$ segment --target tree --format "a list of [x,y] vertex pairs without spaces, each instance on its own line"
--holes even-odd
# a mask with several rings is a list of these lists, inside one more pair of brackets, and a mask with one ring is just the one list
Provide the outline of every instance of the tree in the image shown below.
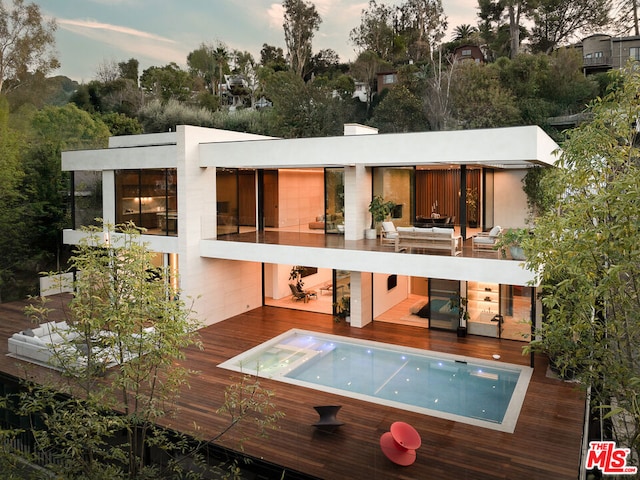
[[431,58],[435,45],[444,37],[444,33],[447,27],[447,20],[440,0],[406,0],[397,10],[396,20],[397,24],[397,32],[404,40],[407,50],[407,57],[416,62]]
[[269,45],[265,43],[262,47],[260,54],[260,64],[264,67],[270,68],[274,71],[282,71],[287,69],[286,60],[282,48]]
[[312,53],[312,41],[315,31],[317,31],[322,21],[314,5],[303,0],[284,0],[282,5],[284,9],[284,21],[283,25],[285,37],[285,42],[288,52],[288,56],[291,67],[295,74],[303,78],[306,73],[306,69]]
[[368,4],[368,8],[362,10],[360,24],[359,26],[351,30],[349,39],[359,50],[359,54],[368,51],[375,53],[381,59],[388,61],[392,61],[394,56],[394,41],[395,35],[392,23],[394,12],[393,8],[383,4],[379,4],[374,0],[370,0]]
[[453,37],[453,41],[462,41],[466,40],[474,34],[478,32],[478,29],[468,24],[461,24],[454,28]]
[[[213,438],[198,441],[158,427],[158,421],[176,411],[176,400],[194,372],[180,365],[188,346],[201,347],[197,332],[199,325],[190,305],[172,285],[170,268],[154,266],[153,254],[141,240],[140,231],[132,224],[114,226],[102,225],[84,229],[84,236],[71,260],[71,267],[80,273],[73,282],[74,295],[65,309],[66,328],[55,332],[69,340],[53,347],[51,364],[62,373],[28,386],[23,391],[2,397],[0,401],[15,406],[14,412],[29,421],[38,446],[48,452],[52,461],[45,467],[61,478],[114,479],[166,478],[196,478],[191,470],[208,472],[199,455],[200,447],[220,439],[228,430],[251,420],[257,428],[257,435],[264,435],[283,414],[275,409],[272,392],[260,386],[258,381],[246,377],[225,390],[225,403],[216,410],[218,414],[230,416],[230,424]],[[52,312],[44,301],[29,306],[25,312],[36,322],[46,322]],[[163,465],[154,464],[153,454],[163,456]]]
[[139,77],[139,60],[132,58],[127,61],[118,63],[119,73],[119,78],[128,79],[135,83],[136,87],[138,85]]
[[384,97],[374,110],[373,115],[369,123],[373,126],[379,129],[381,133],[390,133],[426,131],[427,122],[423,112],[422,102],[404,86],[397,86],[390,90]]
[[637,120],[640,116],[640,75],[633,65],[628,65],[624,71],[622,85],[605,97],[597,100],[589,107],[594,119],[571,131],[563,147],[558,167],[545,185],[555,200],[553,208],[536,220],[533,237],[524,244],[530,270],[539,273],[545,317],[542,327],[535,330],[539,336],[530,347],[549,355],[551,364],[564,376],[574,376],[582,387],[591,387],[592,405],[597,411],[613,417],[610,425],[619,446],[630,447],[636,460],[640,452],[640,409],[637,401],[640,391],[638,345],[640,341],[639,275],[640,251],[636,246],[640,229],[638,180],[640,176],[640,156]]
[[216,66],[214,59],[214,48],[212,44],[202,43],[199,48],[189,53],[187,57],[187,64],[191,74],[202,79],[207,88],[211,94],[215,95],[217,92],[215,85]]
[[640,28],[638,16],[638,0],[615,0],[613,8],[615,11],[611,18],[616,20],[614,20],[613,26],[620,35],[629,35],[632,30],[634,36],[640,36]]
[[531,35],[531,41],[534,51],[549,53],[561,45],[577,35],[595,31],[609,24],[610,20],[609,15],[611,8],[611,0],[584,0],[579,2],[568,0],[541,0],[535,9],[531,13],[534,24]]
[[426,118],[431,130],[436,131],[446,130],[450,128],[452,117],[452,94],[451,90],[453,79],[458,62],[452,57],[447,60],[445,65],[441,55],[439,55],[437,61],[434,60],[432,64],[432,72],[430,75],[426,74],[427,80],[427,85],[424,97],[424,101],[426,113]]
[[12,233],[10,234],[0,235],[0,249],[3,253],[0,257],[0,301],[7,300],[15,295],[15,275],[29,254],[28,243],[24,241],[28,230],[25,228],[24,215],[25,199],[20,188],[24,176],[24,172],[21,164],[20,150],[24,144],[24,140],[19,133],[10,128],[8,101],[0,95],[0,193],[0,231]]
[[376,90],[377,73],[382,66],[387,64],[373,51],[368,50],[361,53],[351,67],[351,73],[356,79],[367,83],[367,100],[366,105],[368,114],[371,108],[372,100]]
[[193,81],[189,73],[183,70],[176,63],[172,62],[164,67],[150,67],[144,70],[140,79],[140,83],[143,90],[155,97],[165,101],[171,99],[175,99],[183,101],[190,97]]
[[520,117],[520,113],[515,103],[515,99],[511,91],[501,85],[497,71],[489,65],[476,64],[472,62],[463,62],[458,66],[451,86],[452,110],[452,115],[459,127],[464,129],[475,128],[491,128],[501,126],[509,126],[517,124]]
[[267,96],[272,100],[275,119],[274,131],[272,135],[290,138],[296,138],[340,135],[343,128],[345,102],[333,95],[333,89],[329,88],[321,83],[311,82],[306,83],[299,77],[291,71],[277,72],[271,77],[267,86]]
[[15,88],[23,84],[28,77],[28,72],[39,72],[42,76],[59,67],[59,62],[50,49],[54,46],[56,25],[54,20],[45,22],[40,11],[40,7],[34,3],[25,5],[24,0],[13,0],[13,7],[7,7],[4,2],[0,2],[0,93],[7,89],[4,82],[11,79],[10,89]]
[[[518,55],[523,31],[521,20],[526,16],[529,11],[529,5],[526,0],[478,0],[480,10],[479,15],[482,21],[481,26],[481,33],[489,43],[493,44],[492,48],[499,52],[508,51],[509,57],[513,59]],[[501,47],[500,33],[508,34],[508,48]],[[504,26],[503,19],[505,16],[509,19],[505,29],[501,28]],[[498,53],[498,57],[502,54]]]

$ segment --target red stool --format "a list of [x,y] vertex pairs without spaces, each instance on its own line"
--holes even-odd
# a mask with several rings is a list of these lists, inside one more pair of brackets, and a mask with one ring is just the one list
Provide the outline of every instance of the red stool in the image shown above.
[[390,431],[383,434],[380,439],[380,445],[383,453],[393,462],[402,466],[408,466],[414,463],[416,459],[416,450],[421,446],[421,438],[417,431],[410,425],[404,422],[395,422],[390,426]]

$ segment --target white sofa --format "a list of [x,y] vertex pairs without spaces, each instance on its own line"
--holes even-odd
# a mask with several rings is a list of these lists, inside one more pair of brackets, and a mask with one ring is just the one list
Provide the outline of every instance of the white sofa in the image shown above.
[[49,364],[56,351],[71,347],[73,339],[77,337],[77,333],[70,330],[66,322],[48,322],[36,328],[27,329],[12,335],[8,340],[8,346],[9,354],[27,360],[33,361],[37,363]]
[[[86,365],[87,359],[86,353],[81,350],[86,347],[83,342],[74,343],[75,339],[79,337],[79,333],[68,326],[66,322],[48,322],[36,328],[28,329],[12,335],[8,340],[9,355],[25,360],[55,368],[60,366],[61,359],[65,363],[71,360],[77,368]],[[96,358],[108,368],[118,364],[120,356],[112,347],[111,346],[96,347],[92,350]],[[125,363],[135,356],[130,351],[123,354]],[[154,327],[146,327],[142,334],[147,335],[154,333]],[[113,334],[107,331],[101,331],[98,336],[106,338]]]
[[395,250],[396,252],[410,248],[420,248],[434,250],[445,250],[454,256],[460,254],[462,250],[462,239],[460,235],[455,235],[455,231],[451,228],[433,227],[429,228],[411,227],[397,227],[396,230],[398,235],[394,238],[395,242]]

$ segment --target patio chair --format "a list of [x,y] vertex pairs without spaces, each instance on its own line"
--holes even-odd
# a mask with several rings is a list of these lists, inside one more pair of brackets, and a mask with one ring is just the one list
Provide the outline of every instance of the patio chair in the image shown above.
[[381,245],[395,245],[396,241],[398,237],[398,233],[393,222],[389,221],[384,221],[386,222],[382,222],[381,239]]
[[493,250],[502,232],[502,228],[499,226],[494,226],[490,231],[486,233],[482,232],[472,237],[472,247],[473,251],[476,251],[484,249],[489,249]]

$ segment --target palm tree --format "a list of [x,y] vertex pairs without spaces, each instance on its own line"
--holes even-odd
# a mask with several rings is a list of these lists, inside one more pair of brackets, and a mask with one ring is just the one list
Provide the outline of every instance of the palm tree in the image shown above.
[[221,85],[223,78],[223,72],[225,68],[228,68],[228,62],[230,58],[229,53],[227,46],[223,43],[218,43],[217,48],[212,52],[214,63],[218,70],[218,78],[217,84],[218,94],[221,98],[222,91],[221,90]]
[[457,26],[454,30],[454,36],[453,41],[457,41],[466,40],[472,35],[478,31],[478,29],[468,24],[464,24]]

